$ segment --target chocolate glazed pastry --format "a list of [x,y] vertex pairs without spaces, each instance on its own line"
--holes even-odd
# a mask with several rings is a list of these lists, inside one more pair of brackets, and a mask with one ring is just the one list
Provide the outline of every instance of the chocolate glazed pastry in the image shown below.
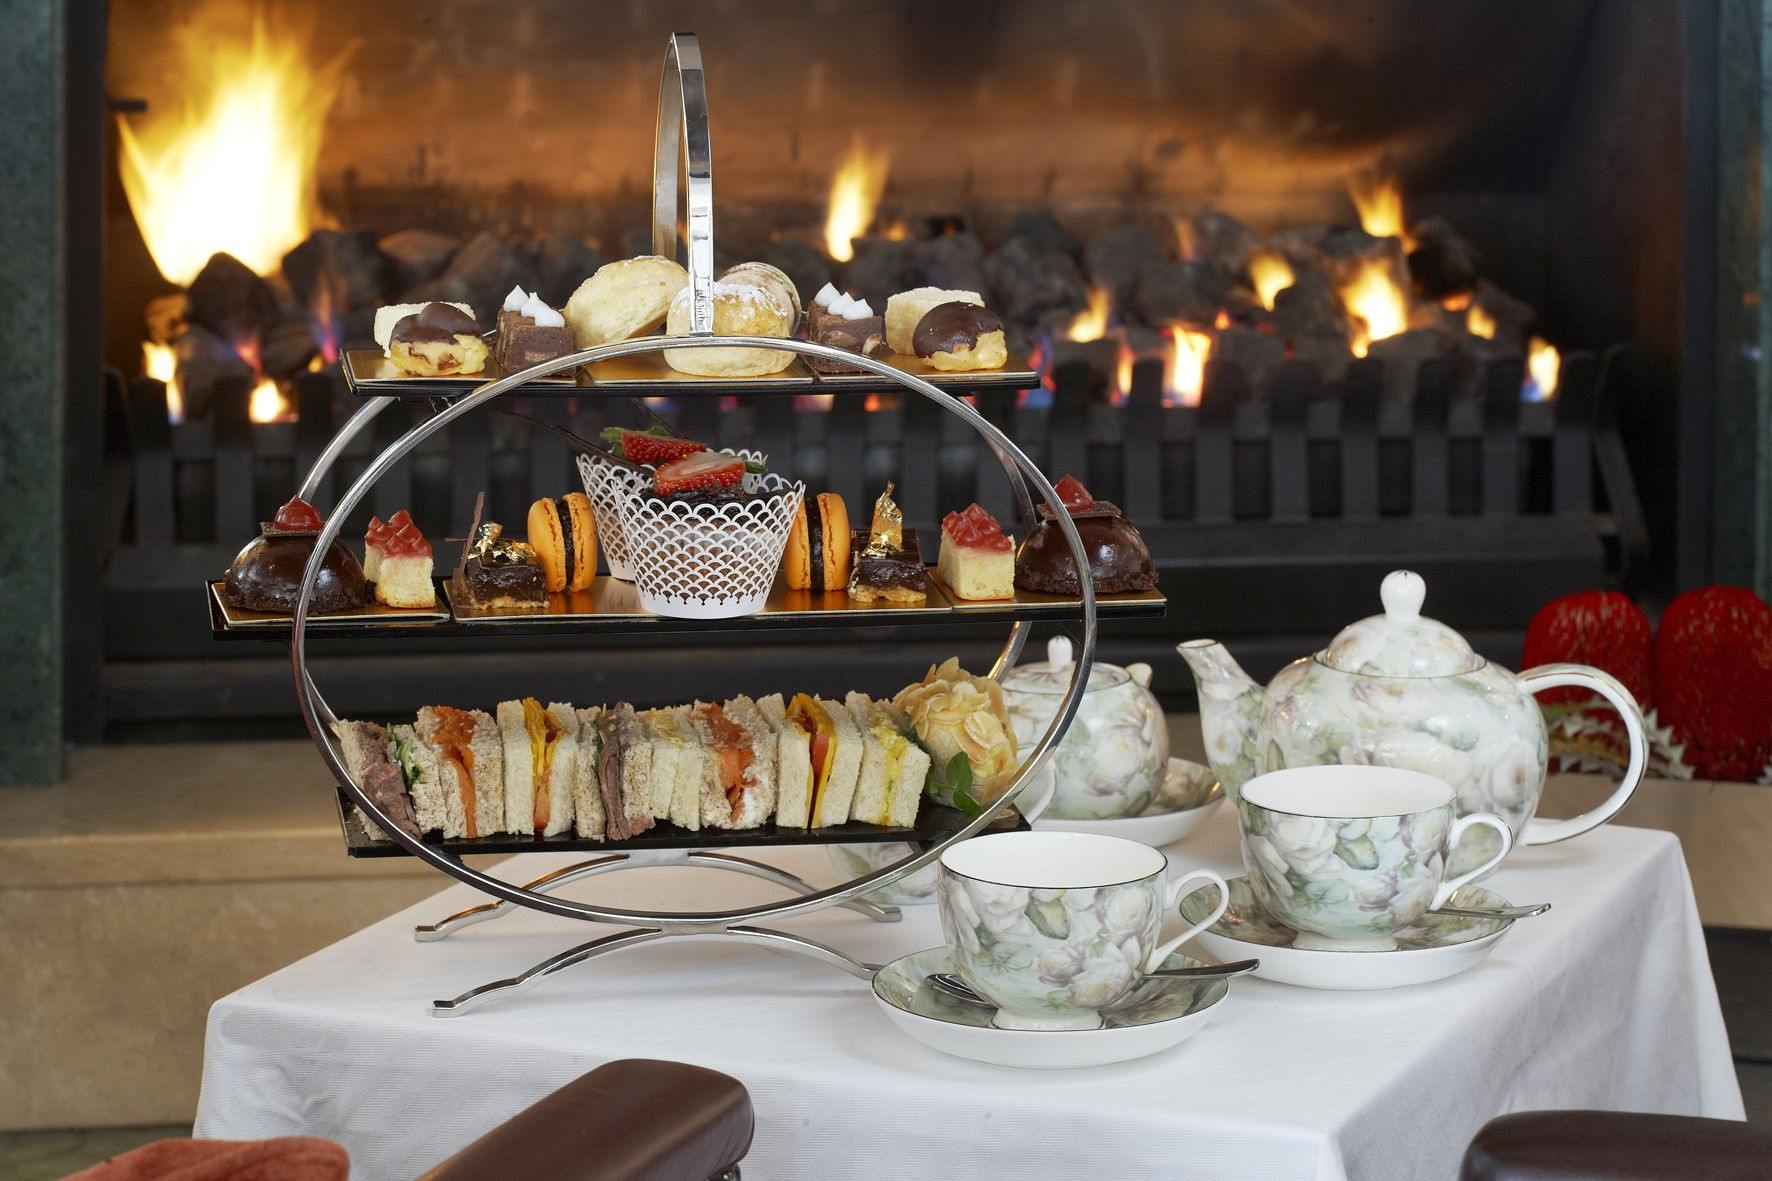
[[452,343],[458,335],[478,336],[480,330],[475,319],[447,303],[434,302],[425,306],[420,312],[399,321],[393,329],[392,339],[410,343]]
[[938,305],[926,313],[918,323],[911,339],[916,356],[927,358],[939,352],[953,353],[976,348],[980,337],[992,332],[1002,332],[1003,324],[999,317],[985,307],[957,301]]
[[[1086,507],[1069,510],[1084,547],[1094,588],[1098,594],[1122,593],[1154,589],[1157,579],[1149,552],[1136,528],[1110,502],[1096,501]],[[1030,532],[1017,554],[1015,584],[1020,589],[1046,593],[1076,595],[1081,591],[1070,547],[1047,506],[1041,505],[1042,519]]]
[[[274,532],[266,525],[266,531],[242,549],[226,573],[221,594],[231,607],[246,610],[291,614],[295,609],[299,585],[319,534]],[[360,608],[370,601],[371,593],[356,557],[336,539],[329,547],[315,583],[311,609],[313,614],[335,614]]]

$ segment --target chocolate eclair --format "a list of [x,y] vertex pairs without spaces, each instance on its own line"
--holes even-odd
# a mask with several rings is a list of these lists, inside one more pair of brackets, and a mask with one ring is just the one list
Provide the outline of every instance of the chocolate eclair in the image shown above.
[[[1094,500],[1080,482],[1068,474],[1055,488],[1083,544],[1092,582],[1097,595],[1151,590],[1157,586],[1157,576],[1147,547],[1135,526],[1112,503]],[[1050,507],[1039,505],[1041,520],[1032,528],[1016,554],[1015,587],[1025,590],[1064,595],[1081,594],[1074,557]]]
[[484,367],[489,351],[474,318],[451,304],[433,301],[417,313],[403,318],[395,325],[389,338],[388,357],[401,371],[420,376],[440,376],[477,373]]
[[901,511],[892,498],[893,485],[889,483],[876,503],[869,531],[855,531],[852,537],[853,564],[847,591],[853,601],[865,603],[881,600],[902,603],[921,603],[927,599],[928,579],[915,532],[903,527]]
[[918,322],[912,336],[912,351],[933,368],[949,371],[959,371],[998,368],[1005,364],[1007,353],[1002,321],[997,315],[981,305],[958,301],[941,303],[927,311]]

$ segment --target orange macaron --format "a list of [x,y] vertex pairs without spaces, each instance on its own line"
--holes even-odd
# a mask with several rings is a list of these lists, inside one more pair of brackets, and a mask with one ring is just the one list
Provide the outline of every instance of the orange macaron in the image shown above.
[[848,582],[851,559],[851,534],[846,506],[840,494],[825,492],[801,503],[790,531],[783,558],[783,571],[789,588],[801,590],[843,590]]
[[527,516],[528,539],[543,569],[547,590],[551,593],[588,589],[595,575],[598,550],[596,526],[589,500],[582,492],[571,492],[558,499],[542,498],[532,503]]

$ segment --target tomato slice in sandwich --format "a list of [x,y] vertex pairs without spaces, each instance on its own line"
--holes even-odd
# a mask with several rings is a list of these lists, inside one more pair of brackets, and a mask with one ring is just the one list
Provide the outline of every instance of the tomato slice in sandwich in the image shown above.
[[827,711],[815,698],[799,693],[792,701],[788,714],[809,736],[809,752],[812,778],[808,816],[814,818],[818,816],[822,793],[827,783],[836,741],[835,730]]

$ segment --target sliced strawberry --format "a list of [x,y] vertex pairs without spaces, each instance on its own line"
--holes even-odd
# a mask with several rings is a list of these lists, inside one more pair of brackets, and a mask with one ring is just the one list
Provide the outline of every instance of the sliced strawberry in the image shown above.
[[1061,502],[1067,510],[1076,510],[1085,509],[1094,504],[1093,498],[1083,485],[1073,476],[1067,474],[1055,487]]
[[690,454],[707,450],[706,445],[693,440],[669,435],[657,426],[641,432],[612,426],[602,431],[602,437],[616,452],[632,462],[643,464],[663,464]]
[[746,471],[745,460],[729,454],[702,450],[664,464],[655,471],[654,489],[660,496],[672,496],[690,492],[717,491],[739,488]]

